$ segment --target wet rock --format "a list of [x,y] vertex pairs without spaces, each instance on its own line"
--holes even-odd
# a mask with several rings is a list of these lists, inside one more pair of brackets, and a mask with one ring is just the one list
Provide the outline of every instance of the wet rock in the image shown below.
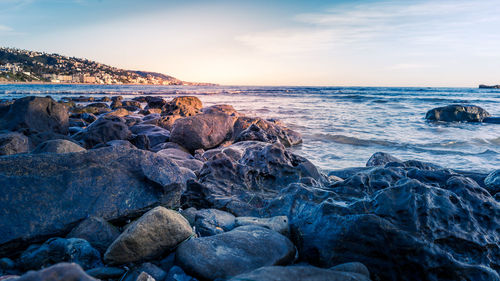
[[80,118],[86,122],[89,123],[91,123],[97,120],[97,118],[94,114],[88,113],[84,113],[80,115]]
[[32,245],[24,252],[23,252],[18,261],[21,267],[25,270],[35,269],[36,270],[47,266],[65,261],[68,262],[73,262],[79,265],[84,269],[90,269],[102,265],[102,264],[99,252],[95,249],[84,239],[72,238],[67,239],[61,238],[51,238],[41,245]]
[[114,279],[120,279],[126,272],[124,269],[116,267],[98,267],[86,271],[86,274],[95,278],[103,280]]
[[251,272],[238,275],[230,279],[232,281],[269,281],[288,280],[293,281],[297,280],[322,281],[328,280],[333,281],[370,281],[369,277],[367,277],[361,274],[349,272],[337,271],[310,266],[298,265],[296,266],[270,266],[262,267]]
[[82,142],[86,148],[91,148],[96,145],[101,143],[105,143],[112,140],[124,140],[128,139],[131,135],[131,133],[123,118],[115,116],[105,116],[101,117],[90,125],[82,132],[74,136],[75,140]]
[[269,121],[260,118],[248,117],[239,117],[234,124],[234,132],[233,137],[235,142],[246,141],[259,141],[272,143],[279,142],[287,147],[301,143],[302,139],[299,133],[285,127],[281,122],[274,120]]
[[56,102],[52,98],[32,97],[25,97],[17,100],[9,107],[9,111],[0,120],[0,130],[8,130],[12,131],[27,130],[31,133],[42,132],[52,132],[66,135],[68,132],[69,117],[68,110],[65,106]]
[[104,259],[109,263],[120,264],[138,261],[159,256],[167,250],[174,247],[192,235],[192,230],[186,219],[176,212],[162,207],[156,207],[145,214],[140,218],[127,227],[125,231],[112,243],[104,255]]
[[384,166],[388,163],[393,162],[402,163],[402,161],[395,157],[387,153],[381,152],[375,152],[369,159],[366,164],[366,167],[383,166]]
[[197,281],[197,279],[187,275],[181,268],[177,266],[173,266],[169,271],[165,280],[166,281]]
[[171,101],[165,104],[162,109],[163,110],[162,115],[172,115],[189,116],[193,116],[197,114],[201,111],[202,107],[202,103],[197,97],[191,96],[182,96],[175,98]]
[[57,154],[46,153],[33,155],[0,156],[0,194],[0,213],[9,215],[0,216],[0,225],[9,225],[9,228],[0,228],[0,255],[13,254],[21,247],[53,236],[67,233],[79,222],[89,216],[97,216],[109,221],[122,221],[139,216],[153,206],[161,205],[169,207],[178,207],[181,194],[187,180],[193,177],[192,172],[188,173],[171,161],[154,153],[135,149],[131,150],[120,146],[97,149],[79,153]]
[[171,141],[181,145],[192,152],[200,148],[205,149],[209,149],[219,145],[230,138],[232,134],[232,129],[234,118],[224,114],[201,114],[197,115],[176,120],[171,133]]
[[494,195],[500,192],[500,170],[496,170],[492,172],[485,178],[484,182],[487,190],[493,195]]
[[29,151],[29,141],[27,137],[22,134],[15,132],[7,132],[1,133],[0,131],[0,155],[10,155],[22,153],[25,153]]
[[455,104],[453,105],[447,105],[449,106],[435,108],[427,112],[426,119],[433,121],[458,122],[482,122],[486,118],[491,116],[487,111],[480,107],[472,105],[461,105]]
[[142,124],[138,124],[130,127],[131,132],[136,135],[132,138],[131,142],[139,148],[142,149],[149,149],[159,144],[169,141],[170,135],[169,131],[160,127],[154,125]]
[[235,227],[247,225],[255,225],[265,227],[275,231],[286,236],[290,236],[290,229],[288,219],[286,216],[275,216],[277,217],[268,218],[246,217],[237,217],[235,220]]
[[109,223],[103,219],[98,217],[91,217],[84,220],[67,235],[68,238],[79,238],[84,239],[100,252],[104,253],[112,242],[120,235],[120,231],[114,226]]
[[159,97],[148,96],[146,99],[147,105],[145,109],[160,109],[167,103],[163,98]]
[[212,236],[199,238],[194,238],[187,241],[179,246],[176,252],[176,262],[187,272],[204,279],[215,279],[220,278],[224,279],[259,268],[259,267],[273,265],[284,265],[293,261],[295,257],[295,248],[291,241],[283,235],[263,227],[255,226],[241,226],[228,232]]
[[226,114],[232,116],[239,116],[240,114],[236,111],[232,105],[226,104],[217,104],[219,105],[215,105],[208,107],[202,109],[202,112],[206,114],[221,114],[219,113]]
[[484,118],[483,121],[484,123],[499,124],[500,124],[500,117],[486,117],[488,118]]
[[41,153],[64,153],[79,152],[86,151],[86,149],[75,143],[67,140],[58,139],[56,140],[50,140],[40,144],[35,149],[32,153],[34,154]]
[[197,182],[190,182],[187,190],[184,194],[182,200],[185,206],[191,206],[199,208],[213,208],[226,210],[238,216],[259,216],[261,208],[265,206],[266,202],[275,198],[281,189],[292,183],[302,181],[323,181],[324,177],[319,172],[314,165],[304,158],[289,152],[280,144],[271,144],[259,142],[241,142],[225,148],[216,150],[202,168]]
[[80,266],[74,263],[60,263],[38,271],[30,271],[20,277],[8,279],[10,281],[98,281],[85,273]]
[[215,209],[203,209],[196,212],[195,220],[195,224],[196,230],[201,236],[210,236],[226,232],[232,230],[235,226],[235,216],[227,212],[222,211]]

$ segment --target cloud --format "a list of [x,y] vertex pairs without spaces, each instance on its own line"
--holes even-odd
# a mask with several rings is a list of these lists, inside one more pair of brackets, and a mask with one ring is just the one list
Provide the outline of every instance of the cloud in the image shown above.
[[4,25],[0,25],[0,32],[10,32],[14,30],[8,26]]

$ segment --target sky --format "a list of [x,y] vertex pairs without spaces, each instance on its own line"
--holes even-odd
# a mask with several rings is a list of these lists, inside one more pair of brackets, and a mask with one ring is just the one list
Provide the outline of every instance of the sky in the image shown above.
[[475,87],[479,84],[500,84],[500,6],[498,0],[367,1],[267,0],[238,1],[162,0],[0,0],[0,46],[48,52],[84,58],[126,69],[161,72],[186,81],[209,82],[229,85],[361,86],[428,86]]

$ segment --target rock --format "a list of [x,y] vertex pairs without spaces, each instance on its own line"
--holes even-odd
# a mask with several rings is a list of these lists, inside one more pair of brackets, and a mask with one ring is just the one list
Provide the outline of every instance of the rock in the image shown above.
[[182,167],[190,170],[196,174],[197,175],[199,175],[200,172],[203,167],[204,163],[202,161],[195,159],[186,159],[182,160],[178,159],[171,159],[180,167]]
[[194,159],[194,157],[189,153],[180,149],[176,148],[167,148],[159,151],[156,153],[164,155],[173,159],[180,160]]
[[145,109],[160,109],[167,103],[164,99],[160,97],[155,97],[150,96],[146,97],[147,107],[146,105]]
[[230,277],[256,269],[263,266],[278,265],[284,265],[293,261],[296,253],[295,247],[289,239],[282,235],[269,229],[257,226],[241,226],[228,232],[212,236],[191,239],[182,244],[177,248],[176,255],[176,262],[187,272],[203,279],[208,279],[212,280],[217,278],[226,279]]
[[348,272],[330,270],[311,266],[298,265],[296,266],[270,266],[262,267],[251,272],[238,275],[230,279],[232,281],[275,281],[286,280],[293,281],[297,280],[322,281],[370,281],[369,277],[360,274]]
[[232,116],[236,116],[236,117],[240,115],[234,108],[232,105],[226,104],[218,104],[220,105],[215,105],[205,108],[202,109],[202,112],[206,114],[226,114]]
[[483,121],[484,123],[499,124],[500,124],[500,117],[486,117],[488,118],[484,118]]
[[50,140],[40,144],[35,149],[32,153],[34,154],[41,153],[64,153],[79,152],[86,151],[86,149],[75,143],[70,141],[61,139],[56,139],[58,140]]
[[71,118],[69,120],[69,126],[72,127],[83,127],[87,126],[86,122],[81,119],[77,119]]
[[197,115],[176,120],[171,133],[171,141],[181,145],[192,152],[199,148],[206,149],[214,148],[230,138],[232,133],[232,128],[234,121],[233,117],[223,114],[201,114]]
[[68,238],[79,238],[84,239],[90,243],[91,245],[102,253],[104,253],[114,240],[120,235],[120,231],[114,226],[109,223],[103,219],[98,217],[91,217],[84,220],[67,235]]
[[138,216],[157,205],[175,208],[179,206],[180,197],[187,180],[193,177],[192,172],[188,173],[169,160],[151,152],[117,146],[91,150],[82,153],[21,155],[0,157],[0,213],[9,215],[0,216],[0,225],[9,225],[9,228],[0,228],[0,256],[15,253],[16,249],[58,235],[66,234],[79,222],[89,216],[97,216],[109,221],[121,222]]
[[273,120],[270,121],[252,117],[239,117],[234,124],[234,132],[233,137],[235,142],[246,141],[259,141],[272,143],[279,142],[288,147],[302,142],[301,134],[285,127],[281,122]]
[[488,89],[500,89],[500,85],[487,85],[481,84],[480,83],[479,88]]
[[130,112],[126,109],[122,107],[120,108],[118,108],[110,112],[106,113],[106,115],[111,116],[124,117],[130,115]]
[[169,131],[160,127],[154,125],[138,124],[130,127],[131,132],[136,135],[132,138],[131,142],[139,148],[142,149],[149,149],[159,144],[169,141],[170,135]]
[[111,104],[110,108],[114,110],[120,108],[123,106],[122,101],[123,100],[114,100]]
[[449,106],[435,108],[427,112],[426,119],[433,121],[458,122],[482,122],[485,118],[490,117],[490,114],[485,110],[480,107],[472,105],[459,105],[456,104],[452,105],[447,105]]
[[175,98],[171,101],[165,104],[162,109],[163,110],[162,115],[172,115],[189,116],[193,116],[199,113],[202,108],[202,103],[197,97],[191,96],[181,96]]
[[[142,265],[128,273],[127,274],[123,281],[125,281],[148,280],[146,279],[140,279],[143,278],[147,278],[147,276],[156,280],[162,281],[166,279],[167,274],[164,270],[155,265],[151,263],[143,263]],[[144,274],[148,274],[145,277]],[[141,278],[141,274],[143,275]]]
[[29,141],[27,137],[22,134],[15,132],[5,132],[0,134],[0,155],[10,155],[22,153],[27,153],[29,150]]
[[31,133],[42,132],[50,132],[62,134],[67,134],[68,132],[69,118],[68,109],[63,105],[56,102],[50,98],[34,97],[25,97],[17,100],[9,107],[9,111],[0,120],[0,130],[8,130],[12,131],[27,130]]
[[348,263],[340,264],[329,269],[336,271],[348,272],[357,273],[365,276],[368,278],[370,277],[370,273],[368,269],[364,264],[357,262],[350,262]]
[[173,266],[168,273],[166,278],[165,281],[197,281],[197,279],[187,275],[181,268],[177,266]]
[[112,99],[109,97],[105,96],[105,97],[100,98],[99,101],[102,102],[112,102]]
[[88,113],[84,113],[80,115],[80,118],[86,122],[89,123],[91,123],[97,120],[97,118],[94,114]]
[[139,113],[143,115],[148,116],[152,114],[158,114],[158,115],[162,113],[162,112],[161,108],[149,108],[145,109],[139,112]]
[[325,180],[313,164],[304,158],[289,152],[280,144],[271,144],[259,142],[241,142],[225,148],[214,150],[209,159],[202,168],[197,182],[188,182],[188,189],[182,197],[183,206],[191,206],[199,208],[213,208],[226,210],[238,216],[261,216],[262,207],[270,200],[274,199],[279,193],[281,189],[292,183],[301,181],[312,182],[316,181],[321,182]]
[[496,170],[492,172],[485,178],[484,182],[486,187],[486,188],[490,193],[490,194],[494,195],[500,192],[500,170]]
[[395,157],[387,153],[381,152],[375,152],[369,159],[366,164],[366,167],[383,166],[384,166],[388,163],[393,162],[402,163],[402,161]]
[[137,278],[138,279],[132,280],[129,281],[156,281],[156,279],[152,277],[152,276],[145,272],[141,272]]
[[74,263],[60,263],[38,271],[30,271],[20,277],[12,278],[8,279],[8,281],[97,281],[97,280],[88,275],[83,271],[81,267]]
[[245,217],[235,217],[235,227],[247,225],[256,225],[268,228],[286,236],[290,236],[290,229],[288,219],[286,216],[275,216],[277,217],[267,218]]
[[86,148],[91,148],[96,145],[101,143],[105,143],[112,140],[124,140],[128,139],[131,135],[131,133],[123,118],[115,116],[105,116],[101,117],[90,125],[82,132],[74,136],[75,139],[82,142]]
[[109,263],[120,264],[139,261],[145,259],[153,258],[176,246],[180,243],[188,238],[192,235],[192,230],[186,219],[176,212],[162,207],[156,207],[146,213],[140,218],[127,227],[125,231],[112,243],[104,255],[104,259]]
[[104,280],[113,279],[120,279],[126,272],[124,269],[115,267],[98,267],[86,271],[86,274],[95,278]]
[[222,211],[215,209],[203,209],[196,212],[195,220],[195,224],[196,230],[201,236],[210,236],[226,232],[232,230],[235,226],[235,218],[232,214]]
[[181,210],[180,213],[183,217],[187,219],[190,225],[194,225],[195,223],[196,215],[198,211],[196,208],[192,207],[188,208],[184,210]]
[[47,266],[65,261],[68,262],[73,262],[79,265],[84,269],[90,269],[102,265],[99,252],[90,245],[86,240],[77,238],[71,238],[67,239],[61,238],[51,238],[41,245],[32,245],[24,252],[23,252],[18,261],[21,267],[25,270],[35,269],[36,270]]
[[157,145],[152,148],[151,147],[151,151],[158,152],[161,150],[171,148],[176,149],[189,153],[189,151],[180,145],[176,143],[170,142],[166,142]]
[[[130,141],[126,140],[111,140],[113,141],[109,141],[101,147],[107,147],[111,146],[112,147],[117,146],[121,146],[125,148],[132,149],[136,149],[136,148]],[[93,148],[97,148],[97,145],[96,147]]]

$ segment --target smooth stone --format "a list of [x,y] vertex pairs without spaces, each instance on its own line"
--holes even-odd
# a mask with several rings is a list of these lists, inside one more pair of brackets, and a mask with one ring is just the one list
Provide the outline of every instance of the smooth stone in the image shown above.
[[488,174],[488,175],[484,180],[485,185],[487,190],[493,195],[494,195],[500,192],[500,170],[496,170]]
[[230,213],[215,209],[203,209],[196,212],[194,227],[196,227],[196,231],[202,236],[210,236],[226,232],[232,230],[235,226],[235,217]]
[[122,264],[157,257],[180,243],[188,238],[192,235],[192,230],[187,220],[178,213],[163,207],[156,207],[146,213],[128,226],[125,230],[109,247],[104,256],[105,262],[116,264]]
[[366,167],[383,166],[387,164],[387,163],[394,162],[402,163],[403,162],[399,159],[387,153],[383,152],[375,152],[369,159],[366,164]]
[[50,140],[40,144],[35,149],[32,153],[34,154],[41,153],[64,153],[79,152],[86,151],[86,149],[75,143],[67,140],[58,139],[56,140]]
[[120,231],[116,227],[109,223],[105,220],[101,218],[92,216],[88,218],[83,221],[70,232],[67,236],[67,238],[79,238],[84,239],[100,252],[104,253],[114,240],[120,235]]
[[232,281],[280,281],[284,280],[291,281],[299,280],[318,281],[370,281],[370,278],[361,274],[349,272],[337,271],[326,269],[310,266],[296,265],[298,266],[270,266],[262,267],[251,272],[238,275],[230,279]]
[[290,228],[288,218],[285,216],[278,216],[269,218],[245,217],[236,217],[235,222],[235,226],[254,225],[265,227],[275,231],[286,236],[290,236]]
[[29,139],[22,134],[15,132],[5,132],[0,134],[0,155],[10,155],[22,153],[27,153],[29,150]]
[[296,253],[295,247],[291,241],[286,237],[269,229],[257,226],[242,226],[227,232],[212,236],[191,239],[183,243],[177,248],[176,255],[176,261],[186,272],[202,279],[208,279],[213,280],[218,278],[225,279],[256,269],[263,266],[278,265],[284,265],[290,263],[294,260]]
[[165,280],[166,281],[197,281],[197,279],[186,274],[181,268],[177,266],[173,266],[169,271]]
[[84,272],[80,266],[74,263],[59,263],[46,268],[42,269],[38,271],[30,271],[19,277],[11,278],[5,280],[8,281],[71,281],[98,281]]
[[26,270],[34,269],[36,270],[54,264],[61,262],[73,262],[79,265],[84,269],[90,269],[102,265],[102,263],[99,252],[90,245],[86,240],[77,238],[71,238],[67,239],[61,238],[51,238],[41,245],[32,245],[25,251],[21,255],[18,262],[21,267]]
[[193,207],[190,207],[186,209],[180,211],[180,214],[187,219],[191,226],[195,224],[196,214],[198,211],[197,209]]
[[107,280],[108,279],[120,279],[126,272],[124,269],[115,267],[98,267],[96,268],[90,269],[86,271],[86,274],[95,278]]
[[455,104],[436,108],[428,111],[425,118],[432,121],[458,122],[482,122],[486,118],[491,116],[487,111],[482,108],[478,106],[472,105],[464,105]]

